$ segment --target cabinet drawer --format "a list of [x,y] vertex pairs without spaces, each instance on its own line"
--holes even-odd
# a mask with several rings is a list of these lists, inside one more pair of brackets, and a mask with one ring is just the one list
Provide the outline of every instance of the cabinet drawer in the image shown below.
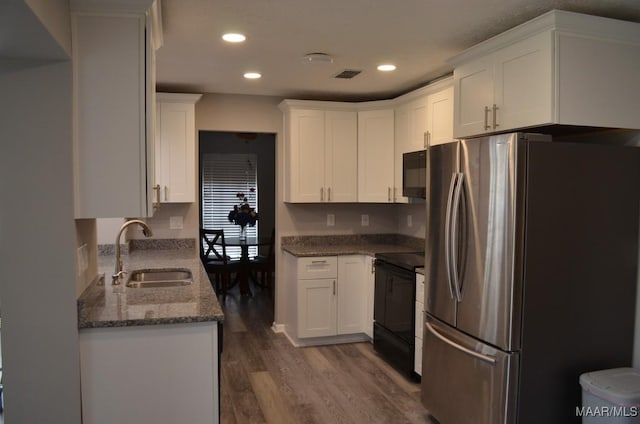
[[333,278],[337,278],[337,256],[330,256],[328,257],[311,257],[299,258],[297,264],[297,274],[299,279],[310,279]]

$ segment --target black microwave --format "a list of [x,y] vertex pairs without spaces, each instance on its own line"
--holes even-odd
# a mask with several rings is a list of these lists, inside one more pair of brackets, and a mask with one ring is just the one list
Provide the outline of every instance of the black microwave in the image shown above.
[[402,192],[403,196],[413,198],[426,198],[426,168],[427,164],[426,155],[426,150],[422,150],[403,154],[403,187]]

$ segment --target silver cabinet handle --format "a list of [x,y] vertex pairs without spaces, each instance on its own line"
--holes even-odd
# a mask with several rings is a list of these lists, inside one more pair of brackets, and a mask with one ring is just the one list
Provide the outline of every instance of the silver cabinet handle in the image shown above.
[[314,264],[323,264],[328,262],[325,260],[312,260],[311,263]]
[[451,346],[456,349],[468,354],[478,359],[491,364],[494,365],[497,363],[497,359],[492,356],[479,353],[471,349],[469,349],[449,339],[437,332],[428,322],[424,322],[426,327],[432,334],[445,343]]
[[331,187],[330,187],[327,189],[328,193],[328,199],[327,199],[330,203],[331,199]]
[[322,186],[320,191],[321,193],[320,200],[323,201],[324,201],[324,189]]
[[388,187],[388,202],[391,202],[392,198],[391,193],[391,187]]
[[371,273],[374,274],[375,272],[375,259],[372,259],[371,262]]
[[424,132],[423,147],[425,148],[429,147],[430,143],[430,133],[431,132],[428,131]]
[[497,122],[497,110],[499,109],[496,104],[493,104],[493,129],[496,129],[499,125]]
[[336,280],[333,280],[333,294],[335,297],[336,293]]
[[154,186],[153,189],[156,193],[156,200],[157,201],[153,202],[153,210],[156,211],[160,209],[160,189],[161,189],[159,184],[158,184]]
[[164,188],[164,193],[165,201],[168,201],[168,186],[165,185]]
[[486,130],[490,130],[491,128],[491,127],[488,123],[488,115],[490,110],[488,106],[485,106],[484,109],[484,129]]

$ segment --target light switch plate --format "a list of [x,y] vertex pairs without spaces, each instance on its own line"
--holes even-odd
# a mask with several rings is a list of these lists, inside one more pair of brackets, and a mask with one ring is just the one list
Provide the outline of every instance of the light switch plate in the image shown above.
[[183,217],[181,216],[171,216],[169,221],[170,229],[183,229]]
[[361,226],[369,226],[369,215],[366,214],[362,214],[361,217]]
[[335,226],[335,215],[333,214],[327,214],[327,226]]

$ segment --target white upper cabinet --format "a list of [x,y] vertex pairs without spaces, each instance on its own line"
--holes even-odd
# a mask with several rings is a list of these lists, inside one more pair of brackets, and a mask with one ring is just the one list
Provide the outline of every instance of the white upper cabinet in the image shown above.
[[96,0],[91,2],[71,0],[74,90],[75,198],[76,218],[117,217],[144,217],[153,215],[154,159],[155,97],[155,50],[161,45],[161,30],[155,1],[134,1],[127,4]]
[[156,180],[159,187],[160,203],[188,203],[196,201],[195,132],[195,103],[200,99],[201,94],[157,93],[156,122],[156,141],[155,152]]
[[395,203],[406,203],[410,200],[402,195],[403,180],[403,154],[406,153],[425,149],[430,145],[440,144],[453,141],[453,91],[452,78],[448,78],[408,94],[408,99],[403,96],[397,100],[399,104],[395,107],[395,123],[394,184],[393,195]]
[[635,112],[635,104],[640,94],[640,85],[634,82],[640,65],[640,24],[561,11],[552,11],[473,47],[450,60],[455,67],[454,74],[455,105],[454,114],[454,134],[456,138],[537,126],[556,124],[619,128],[640,128],[640,120]]
[[333,104],[325,102],[283,101],[280,106],[284,113],[285,143],[285,202],[357,202],[357,142],[357,112],[340,108]]
[[408,203],[408,198],[402,196],[403,166],[403,162],[402,154],[423,149],[426,147],[428,111],[427,95],[423,95],[418,98],[395,108],[394,166],[394,175],[393,198],[394,202],[399,203]]
[[331,202],[355,202],[357,198],[357,157],[358,153],[357,134],[357,111],[336,111],[326,110],[325,115],[325,182],[326,192],[320,200]]
[[454,73],[456,93],[455,124],[456,137],[460,137],[534,125],[551,123],[552,114],[551,95],[551,38],[549,33],[543,33],[499,50],[493,54],[457,67]]
[[393,203],[394,171],[394,109],[390,109],[368,110],[358,112],[358,202]]
[[445,143],[453,141],[453,120],[454,90],[452,85],[446,88],[428,95],[427,100],[426,129],[426,143],[424,147]]

